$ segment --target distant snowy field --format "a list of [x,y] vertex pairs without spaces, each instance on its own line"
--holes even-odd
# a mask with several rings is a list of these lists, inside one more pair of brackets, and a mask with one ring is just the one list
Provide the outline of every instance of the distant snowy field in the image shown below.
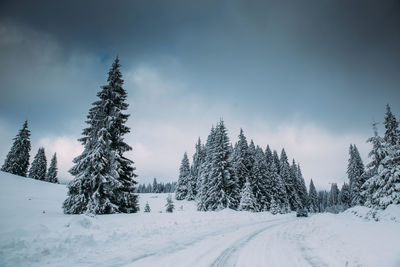
[[[67,193],[65,185],[57,185],[20,177],[0,172],[0,266],[175,266],[311,266],[400,266],[400,208],[392,205],[388,211],[373,215],[368,208],[356,207],[340,215],[320,214],[305,218],[296,218],[294,213],[274,216],[268,213],[253,213],[225,210],[218,212],[198,212],[193,202],[175,201],[176,211],[171,214],[165,213],[166,194],[140,194],[140,212],[136,214],[122,214],[91,217],[83,215],[63,215],[61,205]],[[143,213],[145,202],[150,204],[151,213]]]

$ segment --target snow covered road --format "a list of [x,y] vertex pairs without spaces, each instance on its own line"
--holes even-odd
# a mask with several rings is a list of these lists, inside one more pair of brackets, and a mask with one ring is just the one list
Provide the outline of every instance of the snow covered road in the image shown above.
[[180,248],[163,253],[154,253],[153,255],[141,258],[134,262],[129,266],[234,266],[234,264],[239,252],[254,238],[261,233],[270,229],[294,220],[293,216],[292,218],[276,219],[270,219],[265,221],[238,226],[229,227],[202,237],[192,242],[183,248]]
[[176,212],[169,214],[164,212],[166,194],[140,194],[140,202],[141,210],[148,201],[151,208],[151,213],[124,214],[108,215],[91,217],[83,215],[64,215],[60,206],[66,195],[65,186],[51,184],[6,174],[0,172],[0,266],[159,266],[183,266],[187,267],[206,266],[354,266],[400,266],[400,248],[398,244],[400,233],[399,217],[394,221],[392,215],[386,214],[387,220],[376,222],[358,218],[348,212],[339,215],[327,214],[314,215],[308,218],[296,218],[295,214],[275,215],[266,212],[260,213],[239,212],[226,209],[219,212],[197,212],[194,202],[176,201]]
[[282,224],[263,232],[257,236],[241,250],[235,266],[307,266],[330,266],[315,256],[311,251],[309,251],[303,242],[304,238],[301,233],[299,233],[295,230],[299,229],[299,224],[307,224],[308,219],[304,218],[299,218],[286,223]]
[[[397,240],[393,233],[399,233],[400,229],[398,223],[385,223],[385,229],[378,223],[353,220],[341,215],[315,215],[309,218],[297,218],[293,214],[281,217],[265,219],[259,222],[250,222],[213,231],[195,238],[189,242],[167,250],[155,251],[150,254],[135,259],[127,266],[247,266],[251,267],[258,266],[281,266],[285,267],[300,266],[400,266],[400,250],[396,244]],[[376,247],[376,242],[381,245]]]

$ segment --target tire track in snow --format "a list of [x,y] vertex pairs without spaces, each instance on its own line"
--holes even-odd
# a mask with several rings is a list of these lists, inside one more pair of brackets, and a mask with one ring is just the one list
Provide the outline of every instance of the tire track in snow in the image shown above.
[[311,266],[316,267],[328,267],[329,265],[323,262],[318,258],[314,256],[312,256],[311,249],[305,247],[301,247],[300,249],[304,257],[304,258]]
[[[303,266],[324,267],[329,265],[319,258],[311,248],[307,247],[303,240],[304,236],[298,230],[298,223],[303,223],[302,221],[294,220],[290,220],[273,224],[253,232],[243,237],[227,248],[218,256],[210,266],[216,267],[227,266]],[[282,248],[286,248],[291,251],[290,257],[282,251]]]
[[[124,264],[130,264],[128,265],[134,264],[140,261],[145,260],[152,257],[157,257],[159,258],[164,256],[173,254],[188,248],[210,237],[213,237],[217,235],[223,235],[233,233],[239,229],[243,227],[251,227],[262,224],[288,220],[286,219],[268,219],[270,220],[260,221],[253,223],[241,225],[234,225],[230,227],[225,229],[225,231],[221,231],[221,229],[212,232],[184,243],[182,243],[178,246],[166,248],[158,251],[150,252],[137,256],[129,260],[129,262]],[[253,237],[258,233],[265,230],[272,226],[270,225],[267,227],[257,231],[252,235]],[[118,266],[121,264],[116,264],[113,266]],[[278,223],[273,226],[282,224]]]
[[[293,244],[294,244],[307,264],[314,267],[328,267],[329,265],[324,262],[313,253],[313,249],[307,247],[304,241],[304,235],[300,233],[295,233],[286,229],[283,233],[283,234],[282,238],[288,240]],[[295,229],[299,229],[297,226]]]
[[240,239],[233,244],[222,252],[218,257],[210,266],[213,267],[217,267],[236,266],[237,255],[241,248],[242,248],[253,239],[260,234],[272,228],[279,226],[283,225],[282,224],[291,222],[293,220],[284,220],[283,222],[275,223],[276,224],[269,225],[250,234]]

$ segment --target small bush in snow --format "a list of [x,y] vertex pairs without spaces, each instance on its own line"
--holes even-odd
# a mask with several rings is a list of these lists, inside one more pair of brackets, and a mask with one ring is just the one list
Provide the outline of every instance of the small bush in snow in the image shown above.
[[171,195],[168,195],[167,200],[166,198],[167,202],[165,206],[166,208],[166,212],[171,213],[172,213],[175,207],[174,206],[174,205]]
[[151,212],[151,209],[148,202],[147,201],[144,209],[144,212]]

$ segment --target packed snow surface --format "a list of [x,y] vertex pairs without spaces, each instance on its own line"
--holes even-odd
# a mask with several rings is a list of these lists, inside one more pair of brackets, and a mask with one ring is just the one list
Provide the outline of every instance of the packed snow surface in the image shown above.
[[[400,235],[399,210],[397,205],[378,215],[379,221],[366,219],[367,209],[359,207],[339,215],[327,214],[319,214],[306,218],[296,218],[294,213],[274,216],[269,213],[254,213],[233,211],[228,209],[218,212],[197,212],[194,202],[175,201],[175,213],[165,213],[166,194],[140,194],[141,213],[133,214],[121,214],[90,217],[85,215],[64,215],[61,206],[67,191],[65,185],[52,184],[0,172],[0,266],[191,266],[359,266],[400,266],[400,252],[399,239]],[[147,201],[151,207],[151,213],[142,212]]]

